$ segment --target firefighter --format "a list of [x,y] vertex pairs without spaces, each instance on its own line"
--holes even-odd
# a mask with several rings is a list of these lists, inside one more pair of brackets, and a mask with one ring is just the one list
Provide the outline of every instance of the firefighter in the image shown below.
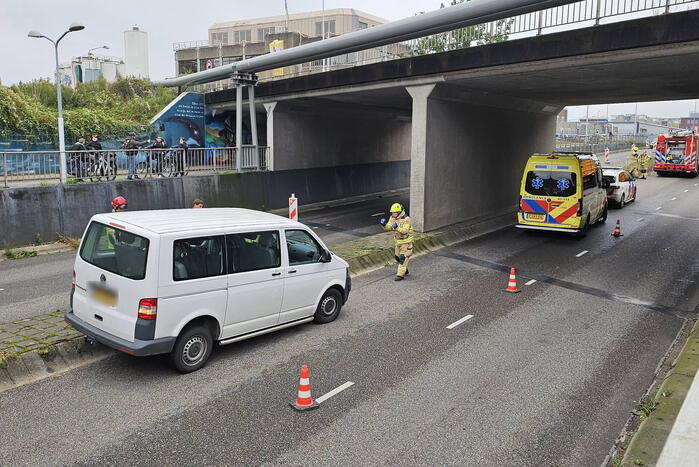
[[383,217],[380,221],[385,231],[394,231],[395,247],[394,257],[398,263],[397,274],[394,280],[399,281],[403,280],[409,273],[408,269],[411,257],[413,253],[413,228],[410,220],[402,205],[398,203],[394,203],[390,208],[391,216],[388,220]]
[[647,173],[650,166],[651,161],[651,157],[647,154],[647,151],[644,151],[641,155],[639,159],[639,165],[641,177],[639,178],[646,179],[647,177]]
[[638,150],[637,146],[634,144],[631,152],[630,163],[628,167],[629,172],[636,178],[638,178],[640,173],[640,164]]

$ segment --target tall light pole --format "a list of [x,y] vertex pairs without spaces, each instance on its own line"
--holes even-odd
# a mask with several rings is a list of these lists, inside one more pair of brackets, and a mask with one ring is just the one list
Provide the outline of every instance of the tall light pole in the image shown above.
[[106,45],[102,45],[104,46],[95,47],[88,50],[88,54],[86,55],[90,56],[92,55],[92,51],[102,49],[108,50],[111,48]]
[[75,22],[70,25],[68,29],[55,41],[35,30],[30,30],[27,37],[38,38],[43,38],[48,40],[54,45],[55,53],[55,79],[57,90],[58,127],[60,159],[60,180],[64,185],[67,181],[67,173],[65,149],[64,123],[63,118],[62,96],[60,79],[59,74],[59,68],[58,47],[59,43],[68,33],[82,30],[86,27],[80,23]]

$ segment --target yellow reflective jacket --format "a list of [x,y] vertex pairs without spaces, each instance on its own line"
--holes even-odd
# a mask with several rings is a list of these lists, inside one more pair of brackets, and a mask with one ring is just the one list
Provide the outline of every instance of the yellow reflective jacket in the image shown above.
[[[407,244],[413,242],[413,228],[410,219],[404,211],[396,218],[390,217],[384,227],[384,230],[389,231],[394,231],[394,237],[396,244]],[[393,223],[397,224],[397,228],[393,228]]]

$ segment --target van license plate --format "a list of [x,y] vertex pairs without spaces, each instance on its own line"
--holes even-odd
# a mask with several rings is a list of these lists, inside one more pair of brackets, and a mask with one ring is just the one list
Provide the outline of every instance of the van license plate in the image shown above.
[[542,214],[535,214],[527,213],[526,215],[526,219],[532,221],[540,221],[538,222],[544,221],[544,215]]
[[108,306],[114,306],[116,303],[116,295],[109,291],[103,289],[95,288],[92,293],[93,298],[98,302]]

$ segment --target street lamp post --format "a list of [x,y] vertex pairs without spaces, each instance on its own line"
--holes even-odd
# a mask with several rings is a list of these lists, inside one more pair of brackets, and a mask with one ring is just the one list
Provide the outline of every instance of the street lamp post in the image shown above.
[[72,23],[66,31],[55,41],[35,30],[30,30],[27,37],[38,38],[44,38],[48,40],[54,45],[55,55],[55,79],[57,90],[58,129],[60,158],[60,180],[63,185],[67,182],[67,173],[65,147],[64,125],[63,114],[61,85],[59,75],[59,68],[58,47],[59,43],[68,33],[82,30],[86,27],[79,23]]
[[108,50],[111,48],[106,45],[102,45],[104,46],[95,47],[88,50],[88,54],[86,55],[90,56],[92,55],[92,51],[102,49]]

